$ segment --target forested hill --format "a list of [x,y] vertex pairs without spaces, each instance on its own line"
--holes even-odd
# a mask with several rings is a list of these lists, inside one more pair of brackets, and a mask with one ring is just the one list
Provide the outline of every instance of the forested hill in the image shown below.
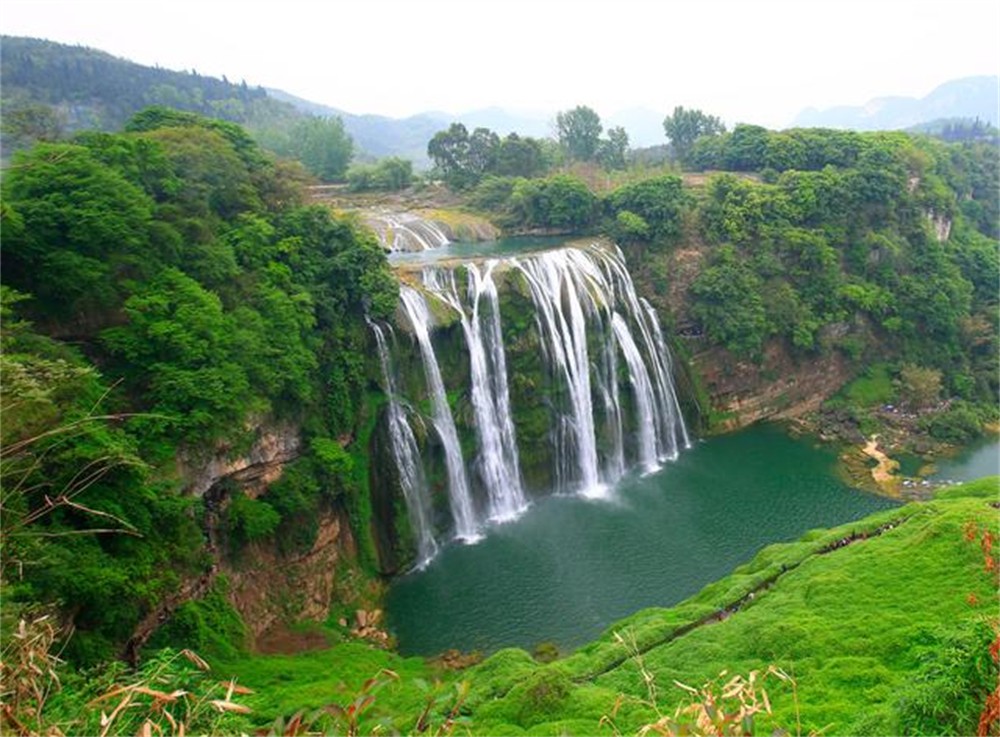
[[[317,207],[300,206],[304,195],[238,125],[162,108],[151,108],[129,120],[124,133],[84,133],[71,142],[43,143],[17,154],[2,183],[3,266],[0,404],[3,408],[4,560],[1,568],[6,609],[19,600],[73,602],[77,632],[66,656],[86,661],[113,658],[143,618],[214,577],[209,555],[215,532],[204,542],[198,524],[216,515],[215,508],[185,494],[170,467],[180,455],[197,459],[217,448],[248,448],[260,418],[309,429],[277,513],[245,498],[219,533],[241,546],[262,536],[282,535],[289,551],[312,547],[320,509],[335,509],[350,520],[364,555],[365,442],[352,443],[365,400],[366,317],[385,318],[396,308],[397,285],[373,236]],[[95,518],[129,532],[122,536],[63,534],[69,530],[94,527]],[[23,575],[11,573],[19,560],[43,561]]]
[[162,105],[256,127],[281,126],[302,118],[303,114],[290,105],[270,98],[263,88],[200,75],[195,71],[181,72],[140,65],[91,48],[66,45],[39,39],[3,36],[0,43],[3,78],[3,100],[5,116],[32,105],[50,105],[66,133],[82,130],[120,130],[134,113],[147,106]]
[[13,152],[29,147],[37,141],[59,141],[83,130],[120,131],[133,115],[153,105],[241,124],[264,148],[283,157],[300,161],[310,173],[327,182],[342,178],[357,148],[338,117],[314,116],[270,96],[264,88],[199,75],[196,71],[180,72],[140,65],[93,49],[36,39],[4,36],[0,45],[0,54],[3,82],[3,158],[8,161]]

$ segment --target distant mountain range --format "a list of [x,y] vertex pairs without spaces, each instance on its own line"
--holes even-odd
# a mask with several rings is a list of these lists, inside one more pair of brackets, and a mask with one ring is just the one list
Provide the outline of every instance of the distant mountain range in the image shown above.
[[[2,101],[6,115],[41,104],[55,111],[67,133],[87,128],[118,130],[133,113],[153,103],[236,121],[264,139],[270,132],[286,130],[307,115],[340,117],[356,145],[359,161],[393,155],[411,159],[419,169],[428,168],[427,144],[436,132],[460,121],[470,130],[485,126],[502,136],[512,132],[537,137],[555,136],[555,112],[526,114],[493,107],[455,114],[432,110],[404,118],[350,113],[340,109],[304,99],[281,90],[253,87],[201,75],[140,65],[93,49],[37,39],[3,36],[0,40],[0,68]],[[823,111],[804,109],[792,125],[869,129],[903,129],[938,119],[976,118],[998,127],[1000,77],[980,76],[946,82],[924,98],[884,97],[858,107],[842,106]],[[666,113],[635,107],[603,118],[604,127],[624,126],[633,148],[666,144],[662,123]],[[17,142],[5,132],[6,144]]]
[[824,127],[863,130],[890,130],[905,129],[934,120],[948,118],[977,118],[993,126],[1000,126],[1000,76],[973,76],[945,82],[923,98],[899,97],[882,97],[873,99],[861,106],[840,106],[822,110],[808,108],[802,111],[792,123],[792,127]]

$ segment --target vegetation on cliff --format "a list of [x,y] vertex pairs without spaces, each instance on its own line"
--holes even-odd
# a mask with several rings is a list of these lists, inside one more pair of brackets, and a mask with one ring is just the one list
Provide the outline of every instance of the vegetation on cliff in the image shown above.
[[[879,361],[888,366],[897,386],[905,384],[904,367],[940,375],[940,391],[930,406],[951,414],[936,421],[936,436],[958,440],[969,435],[960,428],[994,422],[999,389],[997,355],[998,207],[995,195],[1000,179],[994,147],[979,142],[949,143],[911,134],[813,130],[770,131],[757,126],[739,126],[732,132],[686,119],[698,111],[679,110],[667,120],[675,136],[691,135],[679,153],[693,167],[731,170],[692,176],[638,166],[599,189],[566,171],[539,178],[485,176],[469,194],[468,204],[490,214],[507,231],[604,232],[623,246],[636,279],[648,283],[647,294],[696,351],[719,346],[734,358],[772,372],[783,369],[766,361],[765,350],[778,346],[791,362],[821,362],[838,354],[852,368],[846,379]],[[905,390],[884,395],[882,403],[906,403]],[[856,424],[872,407],[850,405]]]
[[[3,393],[5,600],[59,604],[75,631],[66,654],[75,661],[91,662],[115,656],[141,619],[159,607],[183,582],[212,574],[211,547],[219,542],[234,547],[274,535],[291,549],[308,549],[316,533],[317,510],[322,504],[348,510],[366,564],[372,566],[365,478],[359,478],[352,454],[365,454],[365,438],[354,439],[365,410],[367,317],[383,318],[394,311],[398,287],[373,236],[333,217],[323,208],[303,205],[299,189],[238,125],[154,107],[133,118],[123,134],[86,133],[66,143],[44,143],[16,156],[3,181],[4,278]],[[302,456],[261,499],[240,498],[224,512],[214,492],[203,500],[183,495],[172,465],[178,457],[204,461],[216,453],[245,453],[262,423],[284,420],[303,426]],[[79,534],[94,527],[111,528],[116,534]]]
[[320,117],[302,113],[290,104],[271,97],[265,89],[200,75],[197,71],[179,72],[139,65],[93,49],[35,39],[4,36],[2,45],[4,158],[39,141],[57,141],[85,130],[120,131],[136,113],[149,106],[163,106],[236,123],[247,128],[261,145],[278,154],[299,161],[312,175],[327,181],[343,178],[355,148],[339,117]]

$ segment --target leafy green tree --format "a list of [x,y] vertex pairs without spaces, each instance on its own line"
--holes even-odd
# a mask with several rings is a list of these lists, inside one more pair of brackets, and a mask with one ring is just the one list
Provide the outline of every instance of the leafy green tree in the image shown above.
[[598,114],[592,109],[586,106],[578,106],[572,110],[559,112],[556,119],[559,143],[566,151],[571,159],[583,161],[590,161],[594,159],[598,149],[600,137],[603,128]]
[[627,133],[623,127],[614,127],[607,130],[607,139],[603,139],[599,142],[596,157],[599,162],[607,169],[626,169],[626,157],[629,147],[629,139]]
[[705,136],[715,136],[725,132],[725,127],[721,120],[717,117],[706,114],[700,110],[687,110],[682,106],[676,106],[672,114],[664,118],[663,125],[666,136],[673,148],[674,154],[677,159],[685,161],[690,153],[696,140]]
[[530,137],[521,137],[515,133],[511,133],[501,140],[497,152],[495,169],[497,175],[506,176],[532,177],[541,174],[545,169],[545,163],[542,148],[538,140]]
[[767,157],[768,152],[769,132],[764,128],[760,126],[740,124],[736,126],[726,142],[725,155],[725,164],[727,169],[734,171],[758,171],[770,163]]
[[692,312],[702,323],[709,336],[735,353],[754,356],[758,354],[768,331],[767,315],[761,295],[762,285],[758,277],[743,260],[739,259],[733,248],[727,246],[718,251],[711,265],[699,274],[691,289],[696,299]]
[[675,240],[681,233],[681,215],[684,199],[680,177],[667,175],[625,185],[613,191],[608,198],[607,202],[616,218],[622,212],[626,211],[640,217],[647,226],[647,234],[650,239],[667,242]]
[[340,116],[329,118],[308,118],[293,126],[289,134],[291,151],[296,158],[301,161],[308,170],[322,181],[329,182],[342,180],[353,155],[353,141],[345,129]]
[[409,187],[413,180],[413,173],[412,162],[398,157],[387,157],[376,164],[363,166],[354,166],[346,173],[349,186],[352,191],[367,191],[372,190],[397,191]]
[[452,189],[465,189],[475,184],[475,178],[469,164],[470,137],[465,126],[460,123],[452,123],[447,130],[437,132],[428,143],[428,156],[433,160],[435,170]]
[[627,210],[621,210],[617,212],[612,230],[612,235],[616,242],[623,244],[648,241],[650,236],[650,228],[647,222],[640,216]]
[[5,104],[0,126],[2,133],[5,159],[13,151],[28,148],[39,141],[52,142],[62,139],[66,126],[65,116],[49,105],[34,103],[23,103],[19,104]]
[[500,140],[497,134],[486,128],[480,127],[475,129],[469,138],[468,158],[467,167],[477,182],[486,172],[495,171]]
[[907,363],[900,368],[898,386],[900,397],[911,407],[918,409],[931,407],[939,400],[942,389],[942,373],[938,370]]
[[[45,144],[16,156],[14,174],[4,177],[4,281],[10,286],[35,295],[39,312],[54,318],[95,320],[121,298],[120,278],[146,276],[157,260],[149,253],[149,228],[153,214],[153,203],[143,190],[114,169],[101,163],[87,148],[73,144]],[[16,218],[16,227],[7,227]]]
[[112,353],[126,360],[123,369],[134,385],[143,387],[152,401],[155,415],[147,421],[157,430],[179,439],[195,440],[210,437],[227,424],[237,422],[253,404],[247,371],[239,362],[236,350],[237,324],[225,314],[218,296],[204,290],[197,282],[176,269],[168,268],[141,288],[124,303],[128,324],[104,330],[103,339]]
[[597,200],[583,181],[568,175],[556,175],[543,180],[516,180],[510,198],[510,208],[517,223],[521,225],[576,231],[584,229],[593,223],[597,208]]

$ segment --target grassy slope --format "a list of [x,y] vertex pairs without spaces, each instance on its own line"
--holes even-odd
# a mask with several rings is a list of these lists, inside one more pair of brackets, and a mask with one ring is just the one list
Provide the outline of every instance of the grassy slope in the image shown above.
[[[973,617],[996,613],[997,593],[983,571],[981,550],[963,538],[963,528],[970,520],[997,533],[997,511],[988,504],[998,496],[995,477],[953,489],[932,502],[890,510],[832,530],[808,533],[799,542],[769,546],[749,563],[675,608],[643,610],[613,626],[603,637],[550,666],[537,666],[523,651],[504,650],[462,675],[472,686],[467,706],[474,734],[596,734],[601,717],[610,713],[620,693],[628,697],[615,719],[622,732],[633,733],[653,715],[636,701],[648,695],[635,662],[614,639],[613,632],[628,633],[642,653],[646,667],[656,675],[660,709],[669,714],[684,694],[671,684],[674,679],[697,687],[724,670],[743,673],[775,664],[797,677],[803,732],[831,725],[824,734],[845,734],[863,717],[865,729],[893,733],[892,704],[928,646],[934,648],[942,633]],[[424,700],[417,679],[433,680],[436,674],[419,658],[404,659],[356,643],[299,656],[250,658],[226,666],[260,694],[247,700],[263,721],[306,707],[348,701],[366,679],[385,666],[400,673],[401,679],[380,691],[371,713],[403,714],[393,722],[404,734],[411,727]],[[776,683],[767,687],[775,706],[774,723],[795,731],[794,703],[787,688]],[[846,536],[873,532],[892,520],[895,527],[824,554],[819,552]],[[725,619],[683,629],[743,599],[741,609]],[[979,603],[968,603],[973,592]]]

